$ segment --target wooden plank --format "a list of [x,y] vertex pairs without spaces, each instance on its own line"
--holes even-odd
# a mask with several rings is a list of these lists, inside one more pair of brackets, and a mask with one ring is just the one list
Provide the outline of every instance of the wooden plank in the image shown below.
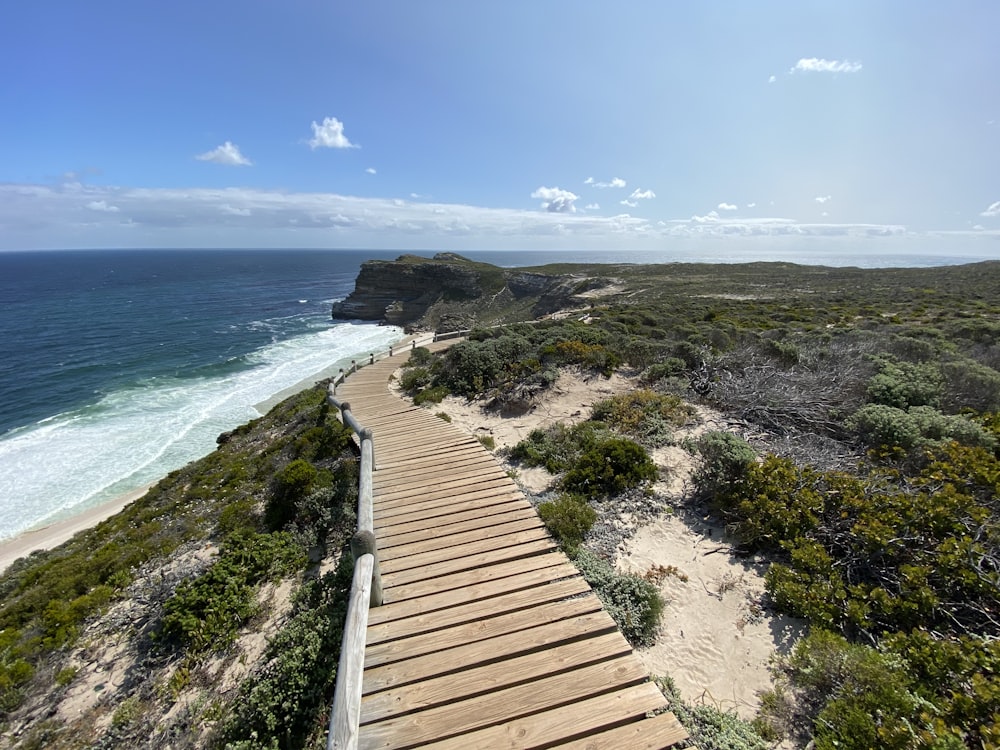
[[480,447],[470,446],[459,446],[446,451],[439,451],[429,456],[418,456],[390,465],[383,464],[378,470],[378,480],[384,481],[402,476],[412,478],[435,472],[450,471],[461,467],[485,465],[499,466],[493,456]]
[[[536,653],[545,648],[548,655],[561,645],[586,639],[591,640],[607,634],[614,634],[621,638],[614,622],[604,611],[598,611],[542,624],[512,633],[491,637],[482,637],[467,626],[450,633],[430,633],[421,640],[440,648],[426,655],[415,656],[383,666],[369,666],[366,661],[363,692],[369,694],[418,682],[423,683],[435,677],[472,669],[502,660],[506,666],[520,656]],[[470,640],[448,647],[452,639],[446,636],[459,632]],[[618,644],[616,654],[623,648],[630,652],[628,644]],[[556,662],[553,667],[549,672],[555,672]]]
[[362,697],[361,725],[405,714],[497,692],[505,688],[593,664],[610,662],[632,654],[630,647],[619,633],[615,632],[588,639],[559,645],[547,650],[425,679],[420,682],[366,694]]
[[390,575],[394,585],[399,586],[428,578],[446,575],[478,567],[555,552],[558,548],[544,530],[540,528],[469,543],[458,547],[444,547],[430,550],[416,555],[392,556],[390,550],[383,555],[381,568],[385,574]]
[[[383,593],[385,601],[400,601],[455,589],[459,589],[493,580],[511,577],[517,574],[550,567],[556,567],[566,560],[561,553],[553,552],[506,560],[496,564],[482,565],[450,573],[433,566],[426,566],[415,573],[404,571],[383,575]],[[418,580],[412,580],[416,575]]]
[[[511,605],[509,601],[491,600],[487,617],[470,616],[474,609],[470,608],[463,614],[460,607],[445,611],[444,615],[459,615],[462,619],[461,624],[445,627],[448,623],[446,616],[418,617],[390,623],[392,639],[379,643],[373,643],[378,637],[380,627],[385,632],[385,625],[369,629],[365,658],[365,668],[367,669],[456,647],[478,640],[494,638],[563,620],[602,611],[600,600],[591,593],[582,597],[544,602],[526,609],[508,610]],[[522,592],[511,596],[520,596]]]
[[515,487],[511,479],[499,470],[465,477],[449,477],[433,484],[425,484],[420,486],[402,485],[397,488],[387,488],[382,490],[377,504],[381,505],[386,503],[399,504],[405,500],[418,501],[425,497],[432,499],[450,495],[454,496],[467,492],[497,486]]
[[638,660],[630,656],[610,661],[602,662],[525,684],[498,690],[494,692],[362,726],[359,748],[363,750],[392,747],[402,749],[420,746],[432,742],[586,699],[646,681],[646,675]]
[[390,596],[386,596],[384,605],[369,612],[369,627],[392,620],[432,612],[461,604],[469,604],[480,600],[535,587],[543,587],[561,579],[579,577],[579,571],[562,557],[562,562],[557,562],[559,555],[547,555],[538,557],[539,567],[519,574],[490,579],[457,587],[449,590],[427,593],[421,598],[395,600]]
[[[535,714],[498,725],[423,746],[431,750],[521,750],[528,747],[552,747],[551,743],[576,734],[599,731],[615,721],[633,720],[623,728],[647,726],[651,734],[657,733],[660,725],[669,725],[669,720],[649,719],[641,720],[646,713],[662,708],[665,704],[664,698],[652,683],[644,683],[616,692],[581,701],[573,705]],[[655,740],[651,745],[640,735],[635,742],[623,742],[617,745],[600,745],[594,747],[606,747],[610,750],[639,750],[645,748],[664,748],[670,746]],[[685,731],[680,739],[688,737]],[[581,744],[580,749],[591,745]],[[672,718],[673,714],[661,714]]]
[[521,499],[511,498],[504,501],[466,510],[457,511],[450,506],[445,510],[430,516],[394,523],[387,523],[381,526],[377,525],[379,542],[388,541],[391,537],[429,528],[440,528],[444,530],[462,530],[490,523],[496,518],[502,520],[502,517],[526,517],[536,512]]
[[488,506],[500,498],[517,499],[526,504],[523,495],[509,482],[496,481],[471,491],[461,493],[457,495],[453,492],[443,493],[439,496],[428,496],[424,499],[416,498],[396,503],[382,502],[376,497],[374,501],[377,525],[383,520],[387,521],[403,516],[408,516],[412,519],[420,518],[424,514],[437,515],[433,511],[443,508],[452,508],[459,511],[461,505],[468,509]]
[[[656,716],[554,746],[564,750],[620,750],[624,748],[631,750],[663,750],[688,738],[689,734],[672,713],[666,712]],[[580,703],[576,708],[584,708]],[[475,745],[464,745],[471,748]]]
[[452,534],[443,531],[437,536],[394,544],[390,542],[380,548],[381,557],[386,561],[392,560],[393,565],[382,570],[388,570],[425,565],[430,561],[437,562],[453,557],[462,557],[480,551],[495,549],[502,544],[520,544],[524,542],[550,538],[542,522],[535,518],[522,518],[504,523]]

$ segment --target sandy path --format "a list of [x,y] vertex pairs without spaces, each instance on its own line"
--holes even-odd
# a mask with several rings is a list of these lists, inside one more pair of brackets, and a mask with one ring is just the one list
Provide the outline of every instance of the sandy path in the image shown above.
[[[759,707],[759,693],[772,687],[768,665],[774,652],[787,650],[802,631],[803,623],[763,611],[760,605],[766,563],[732,556],[722,530],[684,508],[696,460],[685,450],[673,444],[652,453],[664,477],[655,488],[656,493],[679,509],[636,528],[634,535],[619,546],[616,566],[625,571],[651,575],[657,581],[667,605],[656,644],[636,652],[653,675],[670,675],[686,700],[708,702],[724,710],[734,710],[749,719]],[[476,435],[492,435],[497,448],[512,446],[535,429],[561,421],[574,424],[587,418],[594,402],[637,387],[635,380],[616,375],[610,379],[584,377],[577,373],[565,373],[537,406],[524,415],[508,418],[481,411],[478,404],[452,397],[428,409],[448,414],[453,423]],[[545,470],[518,468],[518,481],[533,493],[545,489],[553,479]],[[698,423],[676,437],[694,436],[706,430],[726,428],[720,415],[698,408]]]

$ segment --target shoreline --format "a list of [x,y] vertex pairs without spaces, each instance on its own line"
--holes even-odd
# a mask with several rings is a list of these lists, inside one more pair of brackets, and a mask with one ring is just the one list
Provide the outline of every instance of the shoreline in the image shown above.
[[64,518],[24,531],[13,537],[0,541],[0,574],[5,573],[12,563],[37,551],[52,549],[66,542],[79,532],[90,528],[122,511],[126,506],[144,496],[155,483],[151,483],[142,487]]
[[[79,532],[90,528],[122,511],[129,504],[145,495],[158,482],[152,482],[146,485],[99,504],[57,520],[24,531],[11,538],[0,541],[0,575],[6,572],[12,563],[37,551],[52,549],[67,541]],[[262,416],[283,400],[337,375],[341,369],[339,360],[334,363],[267,398],[253,406]],[[398,351],[418,336],[405,335],[391,345]]]

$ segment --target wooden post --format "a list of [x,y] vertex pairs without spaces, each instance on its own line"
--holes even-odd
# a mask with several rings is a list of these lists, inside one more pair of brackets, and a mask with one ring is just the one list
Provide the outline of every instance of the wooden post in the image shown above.
[[345,426],[349,426],[349,413],[351,409],[349,402],[344,401],[340,404],[342,422]]
[[356,360],[352,359],[351,364],[351,372],[354,373],[358,370]]
[[350,543],[353,556],[356,562],[366,555],[370,555],[373,559],[372,579],[370,597],[370,607],[376,607],[381,606],[383,602],[382,584],[377,549],[376,537],[373,532],[360,530],[353,535]]

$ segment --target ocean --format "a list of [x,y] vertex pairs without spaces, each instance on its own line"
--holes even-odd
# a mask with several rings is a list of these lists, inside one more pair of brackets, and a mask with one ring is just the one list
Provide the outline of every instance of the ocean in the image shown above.
[[[403,336],[401,329],[357,322],[332,322],[329,306],[349,293],[364,259],[397,257],[404,251],[300,250],[90,250],[0,253],[0,541],[143,487],[214,449],[217,435],[259,415],[265,401],[299,383],[328,374],[373,351],[383,350]],[[723,257],[611,251],[604,253],[551,252],[465,253],[468,257],[509,267],[556,262],[733,262],[739,260],[794,260],[780,257]],[[981,259],[942,256],[840,257],[810,257],[812,265],[933,266]]]

